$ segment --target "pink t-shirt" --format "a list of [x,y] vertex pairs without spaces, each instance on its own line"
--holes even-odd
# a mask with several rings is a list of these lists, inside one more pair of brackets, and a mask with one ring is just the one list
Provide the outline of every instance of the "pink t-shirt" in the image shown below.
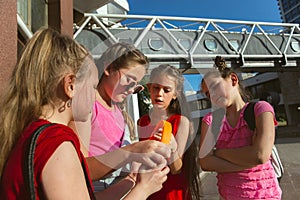
[[115,149],[120,148],[122,140],[124,133],[125,124],[123,116],[121,111],[119,107],[115,105],[113,110],[107,109],[97,101],[96,101],[93,107],[92,124],[91,136],[90,141],[89,152],[89,156],[101,155]]
[[[219,173],[217,174],[219,192],[222,197],[226,199],[234,199],[238,200],[243,199],[281,199],[281,194],[282,192],[280,188],[273,168],[269,159],[269,161],[263,164],[256,166],[252,168],[237,172]],[[247,103],[240,113],[240,117],[238,122],[235,127],[231,127],[225,116],[222,122],[223,126],[220,134],[217,140],[216,147],[217,149],[228,148],[236,148],[251,145],[254,132],[250,130],[246,122],[243,117]],[[260,101],[255,104],[254,111],[256,117],[265,112],[270,112],[274,115],[274,111],[272,106],[268,103],[264,101]],[[202,121],[209,125],[212,123],[212,114],[210,113],[204,117]],[[277,122],[274,116],[274,123],[276,126]]]

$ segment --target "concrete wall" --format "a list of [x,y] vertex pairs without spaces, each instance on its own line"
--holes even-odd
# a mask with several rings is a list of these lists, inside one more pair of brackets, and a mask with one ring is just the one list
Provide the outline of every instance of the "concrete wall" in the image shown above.
[[1,18],[0,27],[1,32],[0,37],[0,95],[6,85],[13,68],[17,61],[17,14],[16,16],[17,10],[17,0],[1,0],[0,3],[0,20]]

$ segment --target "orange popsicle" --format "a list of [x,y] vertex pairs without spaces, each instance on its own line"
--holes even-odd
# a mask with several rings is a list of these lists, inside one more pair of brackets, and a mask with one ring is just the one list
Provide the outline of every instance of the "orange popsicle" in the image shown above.
[[170,144],[172,132],[172,126],[170,122],[163,120],[162,119],[163,127],[162,135],[161,142],[162,142],[166,144]]

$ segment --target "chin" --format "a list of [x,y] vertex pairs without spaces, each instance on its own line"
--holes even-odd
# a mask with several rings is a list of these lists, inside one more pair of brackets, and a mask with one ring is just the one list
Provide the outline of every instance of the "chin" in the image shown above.
[[163,108],[164,106],[160,104],[154,104],[153,106],[157,108]]
[[123,102],[126,98],[127,97],[123,97],[119,96],[114,99],[113,100],[114,102],[119,103]]

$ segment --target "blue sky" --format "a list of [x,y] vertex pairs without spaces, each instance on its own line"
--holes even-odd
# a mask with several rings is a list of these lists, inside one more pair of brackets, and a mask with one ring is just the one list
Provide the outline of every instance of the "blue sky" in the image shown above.
[[129,14],[154,15],[172,16],[195,17],[203,18],[224,19],[256,21],[281,22],[279,8],[277,4],[277,0],[128,0],[130,8]]
[[[130,10],[127,14],[150,15],[171,16],[192,17],[216,19],[242,20],[245,21],[270,22],[281,22],[279,8],[277,4],[277,0],[128,0]],[[185,78],[188,80],[185,84],[185,90],[199,90],[199,83],[201,79],[198,75],[189,75]]]

